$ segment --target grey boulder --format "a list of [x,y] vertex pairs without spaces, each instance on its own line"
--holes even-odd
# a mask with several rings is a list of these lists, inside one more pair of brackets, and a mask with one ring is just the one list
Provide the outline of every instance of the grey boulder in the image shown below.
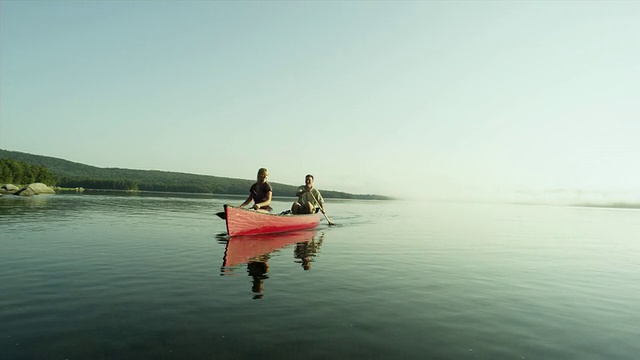
[[18,191],[19,189],[18,187],[12,184],[6,184],[0,187],[0,194],[12,194]]
[[25,187],[14,193],[15,195],[26,196],[30,196],[42,194],[55,194],[55,191],[53,189],[42,183],[32,183]]

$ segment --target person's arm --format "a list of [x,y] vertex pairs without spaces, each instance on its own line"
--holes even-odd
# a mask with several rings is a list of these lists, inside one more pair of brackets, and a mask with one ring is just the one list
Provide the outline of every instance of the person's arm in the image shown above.
[[316,197],[319,203],[319,206],[322,213],[325,213],[325,207],[324,200],[320,192],[316,189],[317,196]]
[[239,208],[240,206],[241,208],[245,206],[251,202],[252,198],[251,193],[246,200],[240,205],[239,204]]
[[267,194],[267,199],[264,201],[263,202],[254,204],[253,209],[257,210],[261,208],[262,207],[270,205],[272,198],[272,191],[268,191]]

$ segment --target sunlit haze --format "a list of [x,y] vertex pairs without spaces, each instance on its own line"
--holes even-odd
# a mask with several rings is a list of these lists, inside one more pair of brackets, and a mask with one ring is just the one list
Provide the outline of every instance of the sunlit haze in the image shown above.
[[319,189],[420,199],[469,198],[473,199],[567,201],[582,200],[640,202],[640,1],[505,2],[501,1],[311,2],[123,1],[5,1],[0,1],[0,149],[61,158],[94,166],[174,171],[254,180],[258,167],[269,168],[269,181],[299,186],[308,172],[314,174]]

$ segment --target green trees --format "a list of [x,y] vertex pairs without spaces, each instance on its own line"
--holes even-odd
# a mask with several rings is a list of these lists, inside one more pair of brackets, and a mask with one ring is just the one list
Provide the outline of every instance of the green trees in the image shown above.
[[49,185],[55,185],[55,178],[49,169],[39,165],[34,165],[21,161],[6,159],[0,159],[0,183],[5,184],[9,183],[17,185],[22,185],[39,182]]

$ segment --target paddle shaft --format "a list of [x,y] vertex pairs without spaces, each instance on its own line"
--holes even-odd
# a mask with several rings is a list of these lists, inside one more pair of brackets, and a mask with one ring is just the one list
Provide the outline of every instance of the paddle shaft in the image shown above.
[[[319,202],[310,189],[308,191],[311,195],[316,203],[319,205],[321,204]],[[323,211],[321,211],[323,214],[329,225],[333,225],[333,224],[329,219],[325,212]]]

